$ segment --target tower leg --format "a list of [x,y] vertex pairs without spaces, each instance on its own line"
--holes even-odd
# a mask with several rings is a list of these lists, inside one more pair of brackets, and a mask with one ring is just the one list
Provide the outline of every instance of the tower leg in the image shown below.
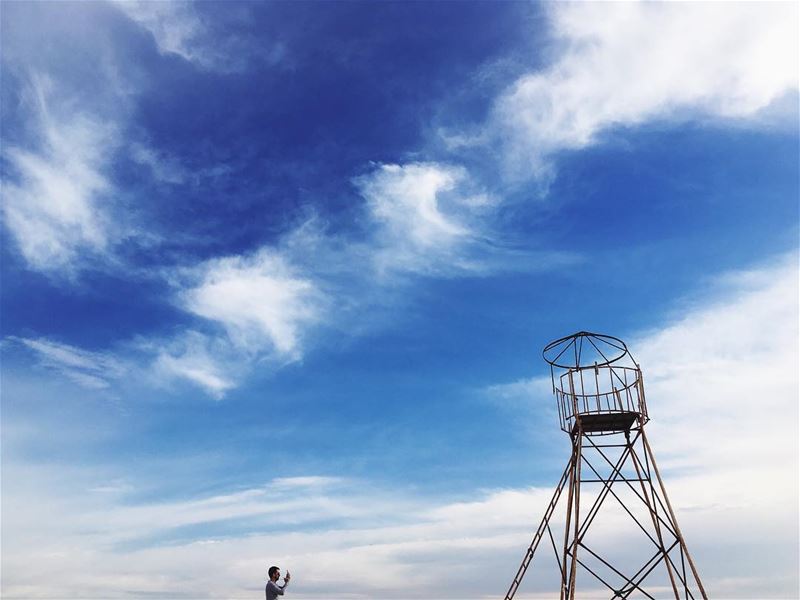
[[[569,600],[574,600],[575,596],[575,585],[577,565],[577,559],[578,547],[580,539],[579,533],[580,529],[580,493],[583,431],[579,428],[577,435],[576,453],[575,464],[574,468],[575,472],[574,485],[575,489],[574,493],[575,501],[574,528],[571,556],[571,562],[569,584]],[[569,525],[567,525],[567,533],[569,529]]]
[[[573,457],[571,457],[564,471],[538,528],[513,581],[505,597],[505,600],[512,600],[532,560],[539,543],[549,525],[550,519],[557,505],[564,487],[567,481],[572,475]],[[563,570],[562,568],[562,580],[564,579]]]
[[694,563],[689,552],[679,526],[670,502],[651,448],[644,432],[643,427],[641,433],[646,454],[652,465],[656,475],[659,485],[662,494],[673,525],[675,532],[683,553],[686,557],[700,592],[704,600],[708,600],[708,598]]
[[[655,497],[651,497],[652,483],[648,473],[647,481],[650,483],[651,491],[647,489],[638,458],[630,440],[630,433],[626,431],[625,436],[635,470],[642,490],[643,500],[647,507],[656,535],[658,542],[673,590],[675,600],[680,600],[678,588],[675,580],[669,555],[665,546],[661,530],[661,525],[659,521]],[[644,432],[642,427],[642,437]]]
[[560,592],[560,600],[568,600],[569,586],[570,575],[567,568],[569,541],[569,535],[571,520],[574,495],[576,488],[579,484],[579,480],[576,479],[576,467],[578,459],[577,445],[579,438],[573,435],[572,442],[572,451],[570,463],[569,486],[567,505],[565,530],[561,564],[562,564],[562,576]]

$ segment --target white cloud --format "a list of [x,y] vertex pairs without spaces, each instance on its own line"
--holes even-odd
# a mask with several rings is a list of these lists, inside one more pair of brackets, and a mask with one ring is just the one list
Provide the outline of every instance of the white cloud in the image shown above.
[[[796,475],[798,432],[797,412],[799,351],[798,346],[798,275],[796,259],[792,257],[774,267],[729,275],[719,284],[729,296],[710,300],[711,304],[692,309],[686,316],[664,328],[632,343],[636,357],[642,362],[649,394],[648,406],[653,419],[653,437],[663,437],[665,465],[675,467],[713,465],[720,475],[748,474],[750,485],[779,486],[794,486],[794,510],[797,503],[797,477],[786,478],[785,467]],[[761,497],[754,493],[757,486],[746,488],[753,505],[770,504],[775,512],[789,508],[784,504],[791,496]],[[739,495],[735,489],[729,489],[730,498]],[[681,432],[677,437],[669,432]]]
[[199,281],[181,292],[179,299],[182,306],[189,312],[222,325],[235,346],[248,353],[256,354],[265,351],[272,351],[281,359],[296,360],[302,356],[301,339],[306,328],[318,322],[322,316],[323,297],[313,282],[296,274],[280,254],[268,249],[264,249],[249,257],[236,256],[212,260],[196,268],[194,272]]
[[127,16],[147,29],[153,36],[159,49],[163,53],[174,53],[190,61],[195,61],[205,65],[210,59],[201,47],[197,47],[197,40],[206,32],[206,26],[196,11],[192,2],[180,0],[165,2],[153,2],[142,0],[123,0],[115,3]]
[[213,397],[219,399],[229,390],[235,386],[234,377],[237,372],[235,361],[231,360],[229,347],[219,340],[211,339],[198,332],[190,331],[174,339],[159,350],[153,366],[155,370],[154,375],[161,381],[169,381],[177,377],[189,381],[202,388]]
[[45,339],[34,339],[10,337],[9,340],[19,342],[37,353],[43,366],[58,371],[83,387],[94,389],[105,389],[110,387],[111,382],[118,379],[127,371],[123,363],[113,356],[105,353],[91,352],[68,345]]
[[507,158],[515,167],[542,176],[550,171],[549,157],[559,150],[581,148],[597,142],[599,133],[614,127],[636,125],[656,119],[683,118],[694,115],[732,119],[752,118],[787,93],[798,89],[798,6],[794,3],[555,3],[548,6],[558,57],[548,69],[519,78],[497,101],[490,128],[498,130],[507,146]]
[[319,476],[297,476],[295,477],[277,478],[272,480],[271,485],[278,489],[282,488],[289,489],[299,489],[322,488],[344,483],[343,479],[335,477]]
[[456,271],[480,271],[483,265],[472,256],[480,249],[481,237],[485,223],[480,222],[479,217],[487,215],[495,202],[485,193],[477,190],[464,169],[436,163],[411,163],[403,165],[389,164],[379,165],[371,172],[355,180],[364,199],[370,221],[375,227],[371,241],[374,264],[379,272],[406,271],[432,274]]
[[[176,55],[204,69],[223,71],[241,71],[255,60],[272,65],[279,63],[285,58],[286,47],[279,41],[271,44],[263,39],[244,34],[239,31],[235,34],[217,31],[220,19],[218,14],[213,20],[205,16],[196,3],[185,0],[172,0],[168,2],[141,0],[115,0],[114,4],[129,18],[137,23],[151,34],[160,53],[166,55]],[[239,11],[246,7],[239,5]]]
[[[214,398],[219,399],[235,386],[236,379],[242,376],[245,369],[240,355],[226,339],[210,336],[190,330],[168,340],[130,341],[122,344],[114,351],[95,352],[43,338],[32,339],[9,336],[6,340],[20,344],[35,352],[41,366],[59,373],[81,387],[94,390],[126,389],[125,377],[140,381],[145,381],[158,388],[169,388],[176,379],[187,381],[201,388]],[[145,366],[140,365],[144,356]]]
[[408,239],[412,245],[428,248],[452,243],[453,239],[467,234],[466,228],[455,219],[442,213],[438,197],[445,192],[451,191],[457,182],[464,177],[463,171],[434,164],[409,164],[403,166],[392,164],[381,166],[367,178],[361,180],[361,190],[367,200],[370,212],[374,220],[384,225],[393,237]]
[[188,171],[175,157],[171,156],[164,152],[157,151],[152,147],[140,143],[132,142],[129,148],[130,157],[136,162],[148,168],[156,181],[172,184],[182,184],[188,179],[189,175]]
[[[285,248],[264,248],[249,256],[237,256],[214,259],[179,272],[173,281],[178,288],[174,300],[184,311],[204,320],[207,327],[188,328],[170,337],[137,338],[120,345],[118,351],[130,355],[129,368],[143,360],[149,364],[141,370],[142,380],[157,387],[170,389],[176,380],[183,380],[201,388],[213,398],[222,399],[255,364],[270,368],[301,359],[308,332],[328,317],[328,299],[316,276],[303,274],[291,264],[291,256],[298,250],[290,240]],[[122,360],[111,355],[95,353],[43,339],[18,339],[43,357],[43,364],[58,371],[83,387],[98,389],[109,387],[111,381],[119,378]],[[337,290],[346,296],[355,292],[341,287]],[[358,264],[349,264],[347,268],[357,274]],[[348,300],[357,305],[362,301],[354,296]],[[312,258],[311,262],[321,262],[324,258]]]
[[97,256],[105,254],[111,244],[106,204],[113,189],[105,174],[107,162],[116,145],[114,128],[87,115],[70,109],[68,104],[61,104],[55,111],[50,100],[57,94],[48,79],[33,77],[29,91],[28,103],[39,146],[33,150],[5,144],[2,152],[14,173],[3,181],[3,209],[5,226],[9,229],[26,261],[35,269],[51,272],[61,269],[71,272],[78,261],[92,255]]
[[[187,180],[186,170],[175,158],[129,138],[132,134],[146,136],[142,131],[130,127],[141,91],[148,88],[147,75],[122,47],[120,39],[90,32],[111,32],[107,7],[99,3],[49,5],[20,3],[3,13],[13,34],[4,36],[2,60],[9,94],[6,106],[10,123],[14,123],[0,150],[5,165],[2,184],[3,222],[28,266],[52,276],[73,277],[87,267],[120,269],[121,261],[116,252],[120,244],[149,245],[157,236],[150,222],[141,227],[142,205],[133,198],[135,188],[117,186],[115,168],[120,157],[128,157],[146,166],[155,180],[177,183]],[[92,69],[86,69],[86,56],[94,57]]]

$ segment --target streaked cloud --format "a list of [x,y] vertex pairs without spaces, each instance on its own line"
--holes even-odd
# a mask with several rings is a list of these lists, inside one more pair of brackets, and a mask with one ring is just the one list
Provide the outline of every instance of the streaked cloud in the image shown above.
[[798,88],[797,4],[790,3],[741,3],[736,5],[717,3],[640,3],[556,3],[548,6],[556,59],[549,68],[521,77],[497,99],[493,118],[488,126],[506,147],[505,156],[513,171],[545,177],[552,171],[552,155],[561,150],[579,149],[598,142],[605,131],[664,119],[719,118],[735,120],[760,118],[760,112]]
[[342,478],[325,476],[298,476],[294,477],[275,478],[271,482],[272,487],[278,489],[282,488],[291,489],[299,489],[322,488],[334,485],[340,485],[346,483]]
[[552,384],[549,377],[537,377],[528,379],[523,379],[509,383],[491,385],[484,389],[483,393],[489,399],[495,402],[501,407],[516,410],[528,407],[533,410],[537,409],[532,401],[547,398],[552,392]]
[[107,208],[113,188],[106,173],[109,157],[117,144],[114,126],[62,104],[55,107],[52,101],[59,93],[48,78],[35,76],[31,80],[25,100],[37,143],[36,147],[24,147],[4,143],[2,154],[12,168],[12,173],[3,180],[3,212],[5,225],[12,235],[22,255],[32,268],[48,272],[63,270],[71,272],[84,260],[104,255],[111,246],[111,228]]
[[[482,492],[473,501],[453,503],[421,500],[408,494],[356,480],[314,476],[274,480],[261,486],[208,496],[156,503],[130,502],[130,483],[93,481],[89,472],[52,472],[33,467],[24,486],[14,487],[6,501],[17,517],[5,532],[7,544],[14,547],[8,572],[16,575],[3,583],[6,594],[27,594],[24,563],[36,553],[40,566],[57,575],[58,586],[49,590],[88,597],[116,597],[124,570],[124,589],[170,597],[180,592],[194,596],[244,597],[258,585],[265,566],[264,547],[273,548],[269,559],[295,574],[294,593],[309,598],[330,597],[330,585],[347,585],[349,597],[431,597],[432,586],[440,598],[474,595],[474,584],[468,576],[475,564],[485,560],[494,565],[493,553],[510,545],[524,530],[531,503],[543,502],[546,491],[526,490]],[[53,484],[66,485],[47,512],[39,491]],[[406,572],[421,559],[430,566],[410,584]],[[224,534],[226,524],[246,525],[244,532]],[[453,571],[444,576],[442,560],[448,556],[459,559],[448,564]],[[38,582],[38,591],[48,593],[48,583]]]
[[[4,123],[13,124],[3,142],[3,223],[27,267],[73,285],[78,283],[78,274],[89,269],[124,271],[128,267],[118,254],[120,244],[147,244],[157,236],[146,226],[142,228],[137,204],[131,201],[130,191],[119,185],[120,158],[127,150],[134,160],[162,163],[158,172],[153,168],[154,178],[168,176],[163,157],[144,143],[135,141],[131,125],[135,107],[146,82],[140,68],[107,36],[85,35],[85,30],[109,31],[108,8],[98,3],[46,5],[20,3],[3,12],[12,34],[4,36],[2,60],[9,95],[4,107]],[[86,69],[85,56],[97,57],[95,67]]]
[[221,33],[215,25],[219,25],[218,21],[203,14],[196,3],[186,0],[176,0],[168,2],[153,2],[145,0],[115,0],[114,4],[129,18],[137,23],[151,34],[160,53],[178,56],[201,68],[218,71],[241,71],[255,60],[269,64],[277,64],[284,58],[285,48],[281,42],[266,43],[262,40],[251,39],[246,35]]
[[141,25],[151,33],[161,53],[174,53],[190,61],[196,61],[203,65],[212,60],[197,43],[206,30],[206,26],[195,9],[194,3],[181,0],[170,2],[151,2],[135,0],[122,0],[115,3],[127,16]]
[[131,158],[136,162],[147,167],[150,171],[154,180],[160,182],[171,184],[182,184],[189,178],[190,174],[188,170],[174,157],[162,152],[157,151],[151,146],[139,142],[135,142],[130,145],[129,151]]
[[[190,330],[168,342],[158,349],[152,368],[156,384],[168,383],[176,378],[186,380],[200,387],[213,397],[220,400],[228,390],[235,387],[235,376],[238,372],[231,357],[231,350],[224,341],[208,337],[198,332]],[[155,345],[151,344],[150,352],[155,351]]]
[[34,339],[11,337],[7,340],[19,343],[36,353],[40,364],[45,367],[57,371],[81,386],[92,389],[107,389],[126,372],[127,368],[123,362],[111,354],[100,352],[92,352],[65,344],[42,338]]
[[[795,254],[771,266],[728,275],[718,282],[712,296],[687,304],[685,314],[662,328],[630,341],[634,355],[642,363],[652,421],[647,430],[674,506],[679,507],[679,519],[691,549],[736,548],[723,563],[717,561],[710,550],[700,561],[715,597],[789,597],[798,586],[797,571],[788,566],[798,561],[798,406],[798,288],[798,272]],[[776,561],[753,556],[747,541],[755,530],[762,540],[767,537],[783,558]],[[775,568],[795,575],[783,580],[771,578]],[[729,580],[732,565],[736,565],[737,577]],[[751,524],[746,533],[741,530],[742,522]]]

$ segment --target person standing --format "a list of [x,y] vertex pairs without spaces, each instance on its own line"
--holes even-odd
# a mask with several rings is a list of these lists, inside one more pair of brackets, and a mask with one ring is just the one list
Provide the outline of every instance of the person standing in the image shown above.
[[278,596],[282,596],[291,578],[290,572],[289,574],[288,570],[284,579],[284,583],[281,587],[277,583],[280,577],[280,570],[276,565],[269,568],[268,573],[269,579],[266,585],[265,591],[266,595],[266,600],[276,600]]

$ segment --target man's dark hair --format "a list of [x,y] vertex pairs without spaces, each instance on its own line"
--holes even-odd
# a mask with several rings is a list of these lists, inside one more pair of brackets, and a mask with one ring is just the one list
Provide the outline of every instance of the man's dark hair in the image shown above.
[[275,572],[279,570],[280,569],[276,566],[271,566],[268,571],[268,574],[270,578],[274,575]]

